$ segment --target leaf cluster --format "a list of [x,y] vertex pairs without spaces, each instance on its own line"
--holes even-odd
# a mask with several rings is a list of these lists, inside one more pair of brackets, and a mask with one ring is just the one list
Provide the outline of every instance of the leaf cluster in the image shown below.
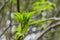
[[27,12],[20,13],[16,12],[13,14],[15,14],[14,18],[19,22],[19,26],[20,27],[16,28],[16,33],[17,31],[15,39],[16,37],[17,39],[16,40],[21,36],[22,36],[26,33],[27,33],[28,28],[31,17],[34,15],[34,12],[32,12],[26,13]]
[[35,2],[33,5],[33,7],[35,11],[39,11],[44,10],[42,11],[50,10],[54,9],[56,6],[56,4],[54,3],[49,2],[44,0],[43,0],[39,2]]
[[[14,17],[18,23],[19,22],[18,28],[15,29],[16,32],[18,32],[16,33],[15,38],[16,40],[18,40],[18,38],[20,38],[20,37],[24,37],[25,34],[27,33],[28,29],[29,28],[29,25],[32,25],[32,24],[39,24],[40,26],[44,24],[46,24],[47,21],[43,21],[40,19],[35,21],[31,21],[32,19],[31,19],[35,13],[36,11],[42,11],[43,10],[43,11],[50,10],[56,7],[56,4],[55,3],[50,3],[48,1],[43,0],[39,2],[36,2],[33,4],[34,11],[33,12],[22,12],[22,13],[19,13],[19,12],[14,12],[14,14],[15,16]],[[50,23],[50,22],[47,22]],[[48,20],[49,21],[49,20]],[[41,22],[42,21],[42,22]],[[41,25],[40,24],[41,24]],[[43,27],[43,26],[42,26]],[[44,28],[45,28],[45,27]]]

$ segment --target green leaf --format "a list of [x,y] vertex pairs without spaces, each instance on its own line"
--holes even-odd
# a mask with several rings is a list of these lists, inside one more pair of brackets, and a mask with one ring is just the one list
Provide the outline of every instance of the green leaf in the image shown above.
[[11,3],[16,4],[16,0],[9,0],[9,2],[13,2]]
[[29,12],[27,16],[29,18],[31,18],[35,13],[35,11],[31,12]]
[[26,34],[28,30],[28,25],[25,25],[25,26],[22,31],[22,34]]
[[33,5],[34,10],[36,11],[41,10],[39,11],[44,10],[51,10],[55,8],[56,6],[56,4],[54,3],[50,3],[44,0],[41,0],[41,2],[35,2]]
[[34,12],[29,12],[27,16],[27,21],[30,22],[31,17],[36,13]]
[[22,13],[23,17],[23,23],[24,25],[28,23],[27,18],[27,13],[25,12]]
[[18,32],[17,32],[15,36],[15,40],[18,40],[19,37],[24,35]]
[[17,22],[22,22],[23,21],[23,17],[22,14],[18,13],[19,12],[14,12],[15,16],[13,17],[17,20],[19,21]]
[[38,24],[38,21],[32,21],[30,24],[32,25],[33,24]]
[[54,3],[52,3],[51,7],[54,8],[56,7],[56,4]]
[[10,10],[9,9],[8,6],[5,6],[4,9],[6,11]]
[[45,2],[45,0],[40,0],[43,2]]
[[24,21],[25,20],[27,20],[27,13],[25,11],[24,13],[22,13]]
[[21,33],[22,29],[21,28],[21,24],[19,24],[18,28],[15,29],[15,31]]

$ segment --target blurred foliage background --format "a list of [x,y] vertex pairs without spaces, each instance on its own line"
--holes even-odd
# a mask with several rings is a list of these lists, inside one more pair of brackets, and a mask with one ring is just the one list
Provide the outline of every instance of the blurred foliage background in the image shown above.
[[[18,0],[0,0],[0,40],[16,40],[14,39],[15,35],[15,28],[17,28],[18,24],[18,22],[12,17],[14,16],[13,12],[15,12],[19,10],[19,12],[22,13],[25,11],[28,12],[34,11],[33,8],[33,4],[36,2],[42,1],[40,0],[19,0],[19,2],[16,1]],[[52,10],[47,11],[47,10],[44,12],[40,14],[39,15],[40,11],[39,11],[35,13],[39,13],[32,17],[33,20],[32,21],[34,20],[35,21],[39,19],[44,22],[40,22],[40,23],[35,25],[31,25],[28,30],[28,33],[24,36],[24,40],[35,40],[35,39],[39,34],[40,36],[40,33],[50,26],[58,22],[60,22],[60,18],[58,21],[57,17],[58,19],[60,16],[60,0],[45,0],[49,2],[49,3],[52,2],[56,4],[56,8],[55,8]],[[60,40],[60,26],[58,25],[57,24],[56,28],[52,28],[51,30],[46,33],[45,34],[42,38],[38,39],[39,40]],[[53,18],[53,20],[50,20],[44,21],[42,20],[49,19],[50,18]],[[18,7],[16,6],[20,5],[20,7]],[[56,19],[57,20],[54,19],[55,17]],[[19,3],[19,4],[18,5],[18,3]],[[19,9],[19,8],[20,8],[21,9]]]

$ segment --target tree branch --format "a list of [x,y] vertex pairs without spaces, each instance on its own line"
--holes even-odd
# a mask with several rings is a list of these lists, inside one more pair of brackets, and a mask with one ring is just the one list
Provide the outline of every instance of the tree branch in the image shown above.
[[8,1],[6,1],[5,4],[2,5],[2,7],[0,7],[0,13],[1,11],[8,3]]
[[17,0],[17,11],[20,12],[20,0]]
[[[51,18],[44,20],[38,22],[43,22],[49,20],[60,20],[60,18]],[[0,36],[0,39],[1,37],[10,27],[10,26],[6,28]],[[17,24],[11,24],[14,25],[19,25]],[[43,32],[42,31],[42,33],[43,33]],[[41,35],[42,35],[42,34],[41,33]]]
[[30,25],[39,23],[51,20],[55,21],[53,20],[58,21],[60,20],[60,18],[54,17],[52,18],[50,18],[42,20],[32,21],[34,22],[30,23]]
[[53,28],[54,28],[59,25],[60,25],[60,22],[58,22],[50,26],[45,30],[41,32],[41,35],[40,32],[37,34],[35,40],[38,40],[44,36],[44,34],[45,34]]
[[13,25],[9,25],[3,32],[0,36],[1,39],[1,37],[10,27],[11,26],[12,27],[14,25],[19,25],[17,24],[11,24]]

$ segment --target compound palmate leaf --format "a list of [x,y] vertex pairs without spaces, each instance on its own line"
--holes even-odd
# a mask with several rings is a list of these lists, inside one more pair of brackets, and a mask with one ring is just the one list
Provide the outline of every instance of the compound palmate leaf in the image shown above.
[[25,35],[27,33],[29,25],[30,20],[32,16],[33,16],[35,12],[24,12],[21,14],[17,12],[15,12],[14,14],[15,16],[14,17],[17,21],[18,19],[19,24],[18,28],[15,29],[15,32],[17,32],[15,38],[17,37],[18,38],[21,36]]

